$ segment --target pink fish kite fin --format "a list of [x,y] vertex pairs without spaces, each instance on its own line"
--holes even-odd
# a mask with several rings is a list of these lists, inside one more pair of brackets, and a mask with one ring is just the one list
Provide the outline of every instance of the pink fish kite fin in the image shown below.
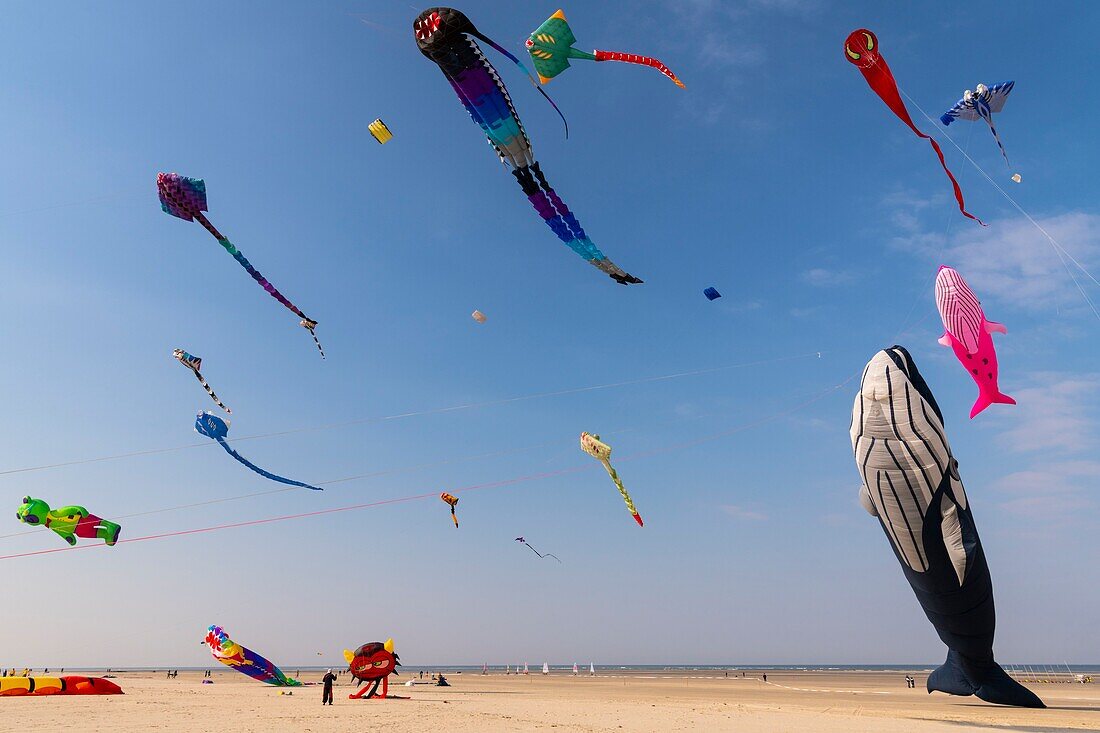
[[979,395],[970,412],[970,418],[972,419],[992,404],[1002,404],[1017,405],[1016,399],[997,391],[997,393],[993,395],[983,393]]

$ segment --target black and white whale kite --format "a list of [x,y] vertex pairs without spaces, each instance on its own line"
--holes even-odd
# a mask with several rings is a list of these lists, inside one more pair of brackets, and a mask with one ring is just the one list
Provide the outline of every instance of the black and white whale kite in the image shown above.
[[850,432],[856,463],[863,480],[859,501],[871,515],[878,518],[924,611],[948,649],[946,662],[929,675],[926,689],[964,696],[975,695],[986,702],[1027,707],[1046,707],[1037,696],[1007,675],[994,659],[995,608],[990,573],[955,460],[946,437],[941,410],[907,350],[895,346],[877,353],[866,366],[854,404]]

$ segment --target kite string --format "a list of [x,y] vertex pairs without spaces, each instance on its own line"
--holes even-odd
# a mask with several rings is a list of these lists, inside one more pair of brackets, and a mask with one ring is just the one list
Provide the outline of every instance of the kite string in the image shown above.
[[[165,532],[118,540],[117,544],[131,543],[204,533],[273,523],[427,499],[438,497],[437,492],[424,493],[346,506],[190,529]],[[841,382],[790,408],[760,419],[700,438],[675,444],[667,444],[653,450],[629,454],[617,458],[617,463],[636,460],[692,447],[748,430],[794,413],[843,388],[857,375],[853,374]],[[585,464],[463,487],[449,490],[456,494],[485,489],[516,485],[594,469],[600,462],[586,462]],[[108,547],[97,543],[55,548],[3,555],[0,560],[6,560],[54,553]]]
[[[901,327],[894,336],[892,340],[896,342],[910,328],[918,325],[928,318],[929,313],[910,326],[909,321],[926,291],[930,282],[935,278],[936,270],[931,270],[925,277],[919,291],[903,321]],[[951,228],[958,217],[952,210],[946,218],[945,230],[938,250],[933,261],[933,267],[939,262],[947,245]],[[965,146],[968,151],[973,134],[974,125],[970,125]]]
[[[382,416],[362,418],[341,422],[233,438],[235,443],[353,426],[362,424],[383,422],[501,405],[530,400],[584,393],[601,390],[670,380],[756,366],[761,366],[814,357],[827,352],[817,351],[801,354],[686,371],[650,377],[516,396]],[[152,449],[0,471],[0,476],[72,466],[212,446],[209,441],[166,448]]]
[[[1002,187],[964,150],[957,144],[952,136],[945,131],[941,131],[954,147],[960,151],[964,156],[1001,195],[1043,235],[1054,250],[1071,280],[1096,317],[1100,321],[1100,311],[1082,287],[1070,269],[1066,261],[1067,257],[1087,278],[1100,287],[1100,282],[1038,222]],[[935,122],[915,100],[899,87],[900,93],[916,107],[923,117],[935,126]]]
[[[359,480],[415,471],[420,469],[520,453],[548,447],[564,447],[563,442],[559,439],[518,448],[511,448],[477,454],[420,463],[318,482],[318,486],[327,486]],[[113,515],[109,518],[114,521],[201,507],[300,490],[295,487],[285,487],[232,496],[214,498],[202,501],[121,515]],[[658,424],[670,424],[706,417],[716,413],[711,412],[678,417]],[[0,536],[0,540],[37,534],[41,531],[36,528]],[[637,429],[632,427],[621,427],[608,431],[602,431],[604,435],[620,435]]]

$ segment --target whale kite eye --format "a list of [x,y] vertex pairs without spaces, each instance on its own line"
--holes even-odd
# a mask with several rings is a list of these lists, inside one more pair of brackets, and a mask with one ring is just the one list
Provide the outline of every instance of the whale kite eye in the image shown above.
[[852,51],[849,45],[846,44],[845,47],[846,54],[853,60],[858,60],[861,58],[861,54]]
[[875,39],[873,35],[866,31],[864,34],[866,45],[867,50],[870,51],[874,50],[875,46]]

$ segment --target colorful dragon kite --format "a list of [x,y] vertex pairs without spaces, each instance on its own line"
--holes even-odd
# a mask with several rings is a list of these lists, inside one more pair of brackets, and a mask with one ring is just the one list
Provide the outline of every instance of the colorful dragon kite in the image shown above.
[[319,322],[309,318],[261,275],[235,246],[214,227],[202,212],[208,211],[205,180],[185,177],[175,173],[162,173],[157,173],[157,185],[160,202],[164,212],[187,221],[198,221],[249,274],[252,278],[272,296],[301,319],[300,324],[310,332],[323,358],[325,353],[314,331]]
[[78,538],[104,540],[107,546],[114,546],[118,540],[121,528],[118,524],[100,518],[81,506],[70,505],[51,510],[47,502],[25,495],[16,516],[20,521],[33,526],[42,525],[59,535],[71,546],[75,546]]
[[984,222],[966,211],[962,191],[957,181],[947,166],[941,148],[935,140],[916,127],[902,99],[896,82],[889,67],[879,51],[877,36],[868,29],[859,29],[849,34],[844,47],[846,58],[858,68],[871,88],[899,119],[903,121],[916,135],[929,141],[951,183],[960,213],[984,226]]
[[228,423],[221,418],[207,411],[198,413],[195,423],[195,430],[201,434],[217,441],[226,452],[238,461],[253,471],[268,479],[285,484],[319,491],[323,490],[322,488],[285,478],[268,472],[260,468],[246,459],[229,446],[225,439],[228,432]]
[[611,447],[600,441],[599,436],[582,432],[580,436],[580,444],[583,451],[600,461],[618,489],[629,511],[639,526],[644,526],[642,519],[616,471],[610,464]]
[[201,385],[214,402],[228,414],[232,414],[232,410],[223,404],[206,381],[201,372],[202,359],[189,353],[182,349],[177,348],[173,352],[173,356],[183,365],[191,370],[197,378]]
[[299,680],[288,677],[270,661],[232,640],[220,626],[210,625],[204,641],[208,646],[213,657],[221,663],[259,681],[275,686],[286,687],[294,687],[303,685]]
[[533,154],[531,144],[500,76],[474,39],[483,41],[523,68],[522,63],[513,55],[479,32],[465,15],[452,8],[436,7],[423,11],[414,22],[414,34],[420,52],[440,67],[475,123],[479,125],[502,161],[512,167],[512,172],[531,204],[558,238],[584,259],[622,285],[643,282],[619,268],[594,244],[573,214],[549,184]]
[[573,47],[576,40],[562,10],[560,9],[529,35],[525,43],[541,83],[545,84],[568,68],[570,58],[597,61],[615,61],[648,66],[658,70],[681,88],[686,87],[667,66],[657,59],[635,54],[594,50],[591,54]]

